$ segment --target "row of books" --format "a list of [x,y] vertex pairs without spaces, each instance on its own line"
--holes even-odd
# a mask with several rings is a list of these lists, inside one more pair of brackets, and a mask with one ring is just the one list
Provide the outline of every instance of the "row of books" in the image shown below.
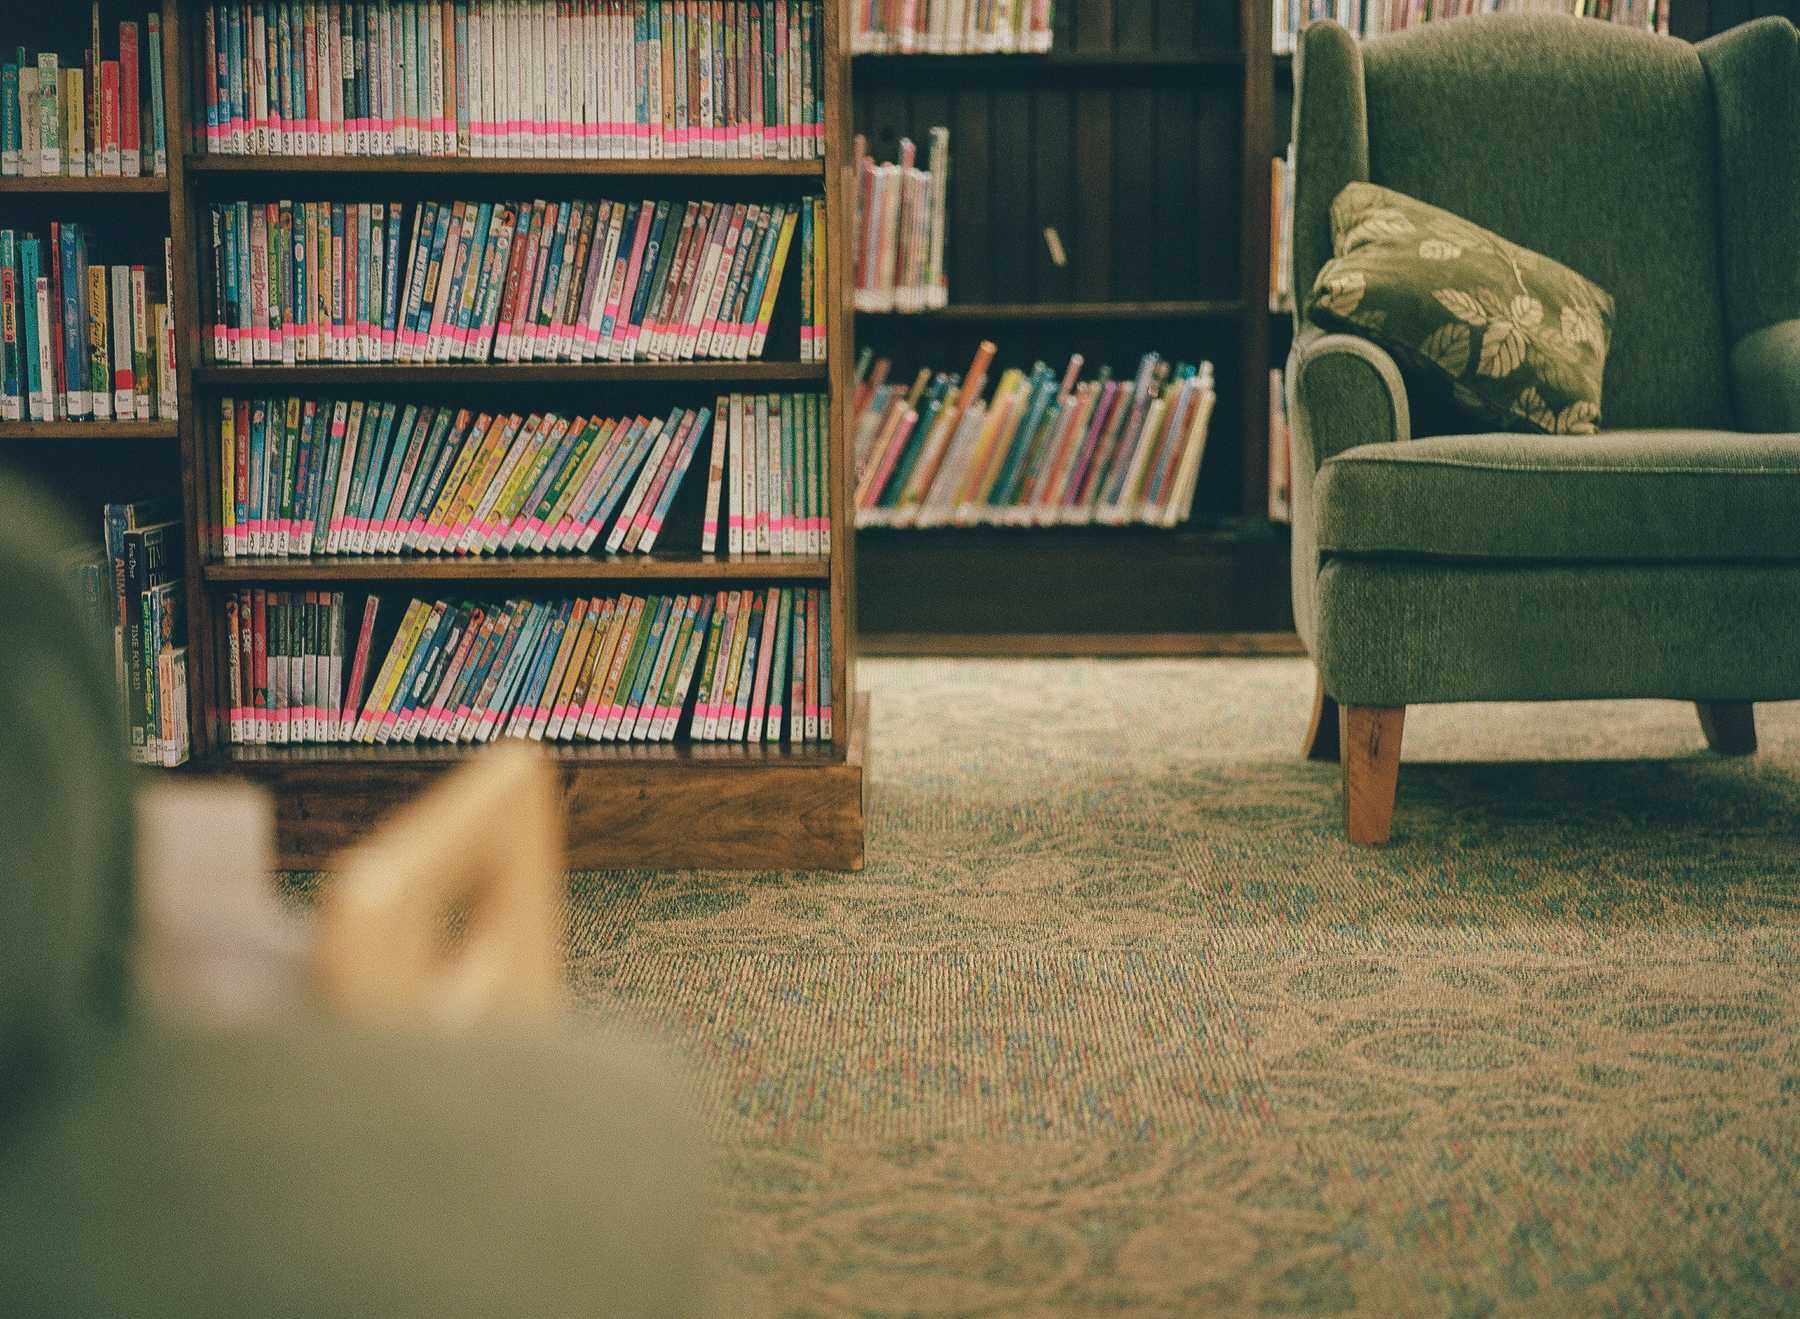
[[1284,371],[1278,368],[1270,370],[1268,441],[1269,445],[1268,464],[1269,487],[1268,496],[1268,517],[1273,522],[1288,523],[1292,522],[1292,450]]
[[1334,20],[1362,39],[1413,27],[1429,21],[1495,13],[1544,13],[1593,18],[1665,34],[1669,34],[1669,0],[1273,0],[1273,47],[1276,54],[1292,54],[1297,33],[1304,25],[1317,20]]
[[555,413],[499,414],[407,403],[318,398],[221,399],[219,411],[220,524],[224,558],[417,554],[455,555],[615,551],[650,553],[654,549],[677,491],[711,429],[702,551],[714,551],[723,505],[732,553],[825,553],[829,551],[828,408],[822,395],[719,395],[716,409],[674,407],[666,417],[562,417]]
[[791,202],[587,201],[368,203],[274,201],[213,204],[210,213],[207,354],[222,364],[746,359],[761,357],[791,248],[800,249],[802,360],[823,359],[824,339],[825,236],[822,197]]
[[1294,204],[1292,188],[1293,174],[1293,149],[1291,144],[1286,157],[1273,157],[1271,162],[1269,307],[1272,312],[1290,312],[1294,305],[1292,282],[1292,247]]
[[396,155],[594,159],[643,158],[817,159],[823,155],[823,11],[819,0],[365,0],[242,0],[208,6],[203,23],[205,62],[197,92],[209,151],[221,154]]
[[944,263],[950,138],[946,127],[931,128],[927,169],[916,167],[916,146],[906,137],[899,140],[897,163],[877,164],[867,153],[865,138],[859,134],[854,141],[857,165],[857,223],[854,259],[855,305],[860,312],[916,312],[944,307],[948,298]]
[[834,722],[829,598],[818,588],[769,587],[701,594],[453,601],[409,600],[382,658],[376,661],[373,644],[383,600],[368,596],[352,646],[344,592],[247,589],[225,599],[229,740],[238,744],[353,743],[483,743],[507,736],[554,742],[671,742],[683,733],[688,740],[796,744],[831,740]]
[[1052,48],[1054,0],[850,0],[852,23],[852,50],[857,53],[930,53],[939,54],[1046,53]]
[[0,230],[0,420],[41,422],[174,419],[177,409],[174,328],[162,291],[168,284],[169,242],[164,240],[164,269],[90,263],[88,229],[73,222],[52,222],[48,240],[9,229]]
[[183,576],[183,545],[178,500],[154,499],[104,505],[99,547],[71,555],[70,567],[85,603],[101,634],[111,636],[124,736],[130,757],[139,763],[172,767],[187,761],[189,750],[186,625]]
[[128,20],[117,25],[116,58],[103,58],[100,4],[95,0],[91,12],[91,43],[78,66],[51,52],[34,52],[18,46],[0,68],[0,176],[163,177],[167,172],[167,141],[160,14],[147,15],[147,47],[140,45],[140,24]]
[[995,345],[984,340],[965,374],[921,370],[910,384],[889,383],[886,358],[867,371],[868,355],[859,364],[855,416],[857,526],[1022,525],[1081,523],[1175,525],[1189,516],[1215,398],[1211,364],[1172,364],[1153,353],[1145,355],[1131,380],[1114,380],[1106,367],[1092,380],[1078,380],[1084,359],[1076,354],[1060,376],[1040,360],[1027,372],[1012,368],[1001,374],[990,399],[983,396]]

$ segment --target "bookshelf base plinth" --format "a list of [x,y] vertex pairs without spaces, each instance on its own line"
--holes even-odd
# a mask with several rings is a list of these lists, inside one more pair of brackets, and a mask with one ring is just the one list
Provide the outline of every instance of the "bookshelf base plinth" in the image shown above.
[[[865,692],[857,697],[845,755],[837,756],[829,746],[791,750],[725,745],[665,746],[607,746],[549,749],[562,789],[568,865],[572,868],[862,869],[864,853],[866,745],[870,700]],[[211,761],[211,769],[265,785],[276,799],[278,864],[284,870],[326,869],[338,851],[358,841],[392,809],[416,795],[469,753],[438,748],[303,747],[299,748],[233,748]]]

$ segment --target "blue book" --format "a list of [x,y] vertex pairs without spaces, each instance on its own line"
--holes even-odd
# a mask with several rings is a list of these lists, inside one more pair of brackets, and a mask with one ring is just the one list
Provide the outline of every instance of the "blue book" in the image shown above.
[[375,540],[380,534],[396,489],[398,477],[408,451],[412,445],[418,424],[419,412],[417,405],[408,403],[401,412],[395,439],[379,481],[375,488],[375,497],[370,510],[367,549],[375,549]]
[[161,15],[153,10],[147,16],[148,40],[148,77],[150,85],[151,114],[149,152],[152,163],[151,173],[158,178],[167,174],[166,127],[162,49]]
[[518,640],[502,665],[500,677],[490,698],[484,704],[483,730],[479,735],[479,740],[486,741],[491,739],[493,732],[510,714],[514,691],[519,685],[528,661],[533,659],[553,608],[546,602],[534,602],[527,610],[523,622],[518,628]]
[[247,527],[250,539],[249,551],[253,556],[266,553],[267,544],[264,491],[267,483],[267,468],[266,455],[268,402],[258,399],[251,404],[249,446]]
[[396,689],[395,696],[382,720],[382,724],[376,740],[384,743],[390,740],[403,715],[416,699],[415,688],[427,666],[455,623],[458,613],[454,607],[445,607],[414,647]]
[[666,201],[658,201],[644,254],[637,287],[631,298],[630,314],[625,318],[625,325],[641,327],[648,300],[652,275],[656,265],[667,224],[670,204]]
[[353,211],[355,225],[357,254],[355,275],[356,289],[356,304],[353,317],[356,333],[353,355],[357,361],[365,360],[363,338],[376,311],[371,294],[372,273],[371,254],[372,239],[370,205],[356,204]]
[[85,247],[79,226],[65,222],[59,226],[61,305],[58,310],[62,323],[64,377],[66,382],[67,413],[69,420],[86,420],[92,417],[87,356],[86,273]]
[[371,515],[379,493],[379,483],[387,465],[387,457],[398,414],[397,405],[389,401],[381,406],[381,415],[370,450],[367,474],[362,484],[360,503],[350,510],[351,551],[360,552],[366,547]]
[[400,253],[402,205],[397,202],[388,206],[385,227],[384,289],[382,314],[380,359],[385,361],[393,359],[399,314],[400,278]]
[[492,203],[482,202],[478,209],[472,245],[468,247],[464,276],[458,283],[456,301],[450,326],[455,342],[452,352],[459,352],[472,330],[480,299],[470,294],[481,287],[482,268],[490,241],[495,207]]
[[[591,529],[603,526],[624,494],[653,445],[643,439],[650,426],[641,418],[633,421],[625,441],[621,446],[622,460],[586,519],[590,533],[584,533],[583,539],[591,544]],[[584,544],[579,547],[585,551],[588,545]]]
[[557,607],[535,656],[534,661],[520,690],[513,720],[509,722],[508,733],[526,737],[546,694],[544,690],[552,671],[573,611],[573,600],[564,600]]
[[332,283],[329,293],[331,306],[330,331],[332,340],[337,346],[326,353],[327,357],[337,360],[345,360],[347,356],[344,346],[345,332],[354,330],[353,319],[346,305],[346,273],[342,266],[341,257],[346,245],[346,211],[344,203],[334,202],[329,205],[329,247],[332,272]]

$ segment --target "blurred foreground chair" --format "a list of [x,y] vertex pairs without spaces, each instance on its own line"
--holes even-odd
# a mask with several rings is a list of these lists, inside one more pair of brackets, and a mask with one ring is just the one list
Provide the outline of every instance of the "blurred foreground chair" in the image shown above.
[[[309,961],[320,999],[351,1025],[305,1011],[210,1026],[144,1010],[133,986],[133,781],[117,737],[110,661],[86,628],[49,551],[65,536],[18,487],[0,476],[0,801],[0,1189],[0,1315],[265,1316],[688,1315],[703,1307],[699,1143],[669,1070],[639,1045],[560,1034],[552,1023],[561,985],[556,888],[562,881],[554,804],[544,768],[520,750],[470,765],[350,854],[323,898],[311,952],[279,929],[264,941],[271,958]],[[258,989],[270,1006],[282,998],[279,973]],[[216,819],[252,818],[241,798]],[[254,868],[259,848],[248,838],[239,858]],[[166,943],[151,958],[182,958],[181,945]]]

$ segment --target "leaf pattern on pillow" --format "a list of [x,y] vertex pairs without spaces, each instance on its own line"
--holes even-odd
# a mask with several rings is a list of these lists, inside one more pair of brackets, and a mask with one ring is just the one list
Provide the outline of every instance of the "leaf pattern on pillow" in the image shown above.
[[1611,296],[1568,267],[1449,212],[1377,185],[1354,182],[1343,189],[1331,205],[1335,257],[1322,268],[1308,301],[1308,313],[1324,324],[1361,333],[1391,351],[1409,376],[1431,380],[1486,423],[1553,433],[1590,434],[1600,426],[1603,376],[1615,308]]

